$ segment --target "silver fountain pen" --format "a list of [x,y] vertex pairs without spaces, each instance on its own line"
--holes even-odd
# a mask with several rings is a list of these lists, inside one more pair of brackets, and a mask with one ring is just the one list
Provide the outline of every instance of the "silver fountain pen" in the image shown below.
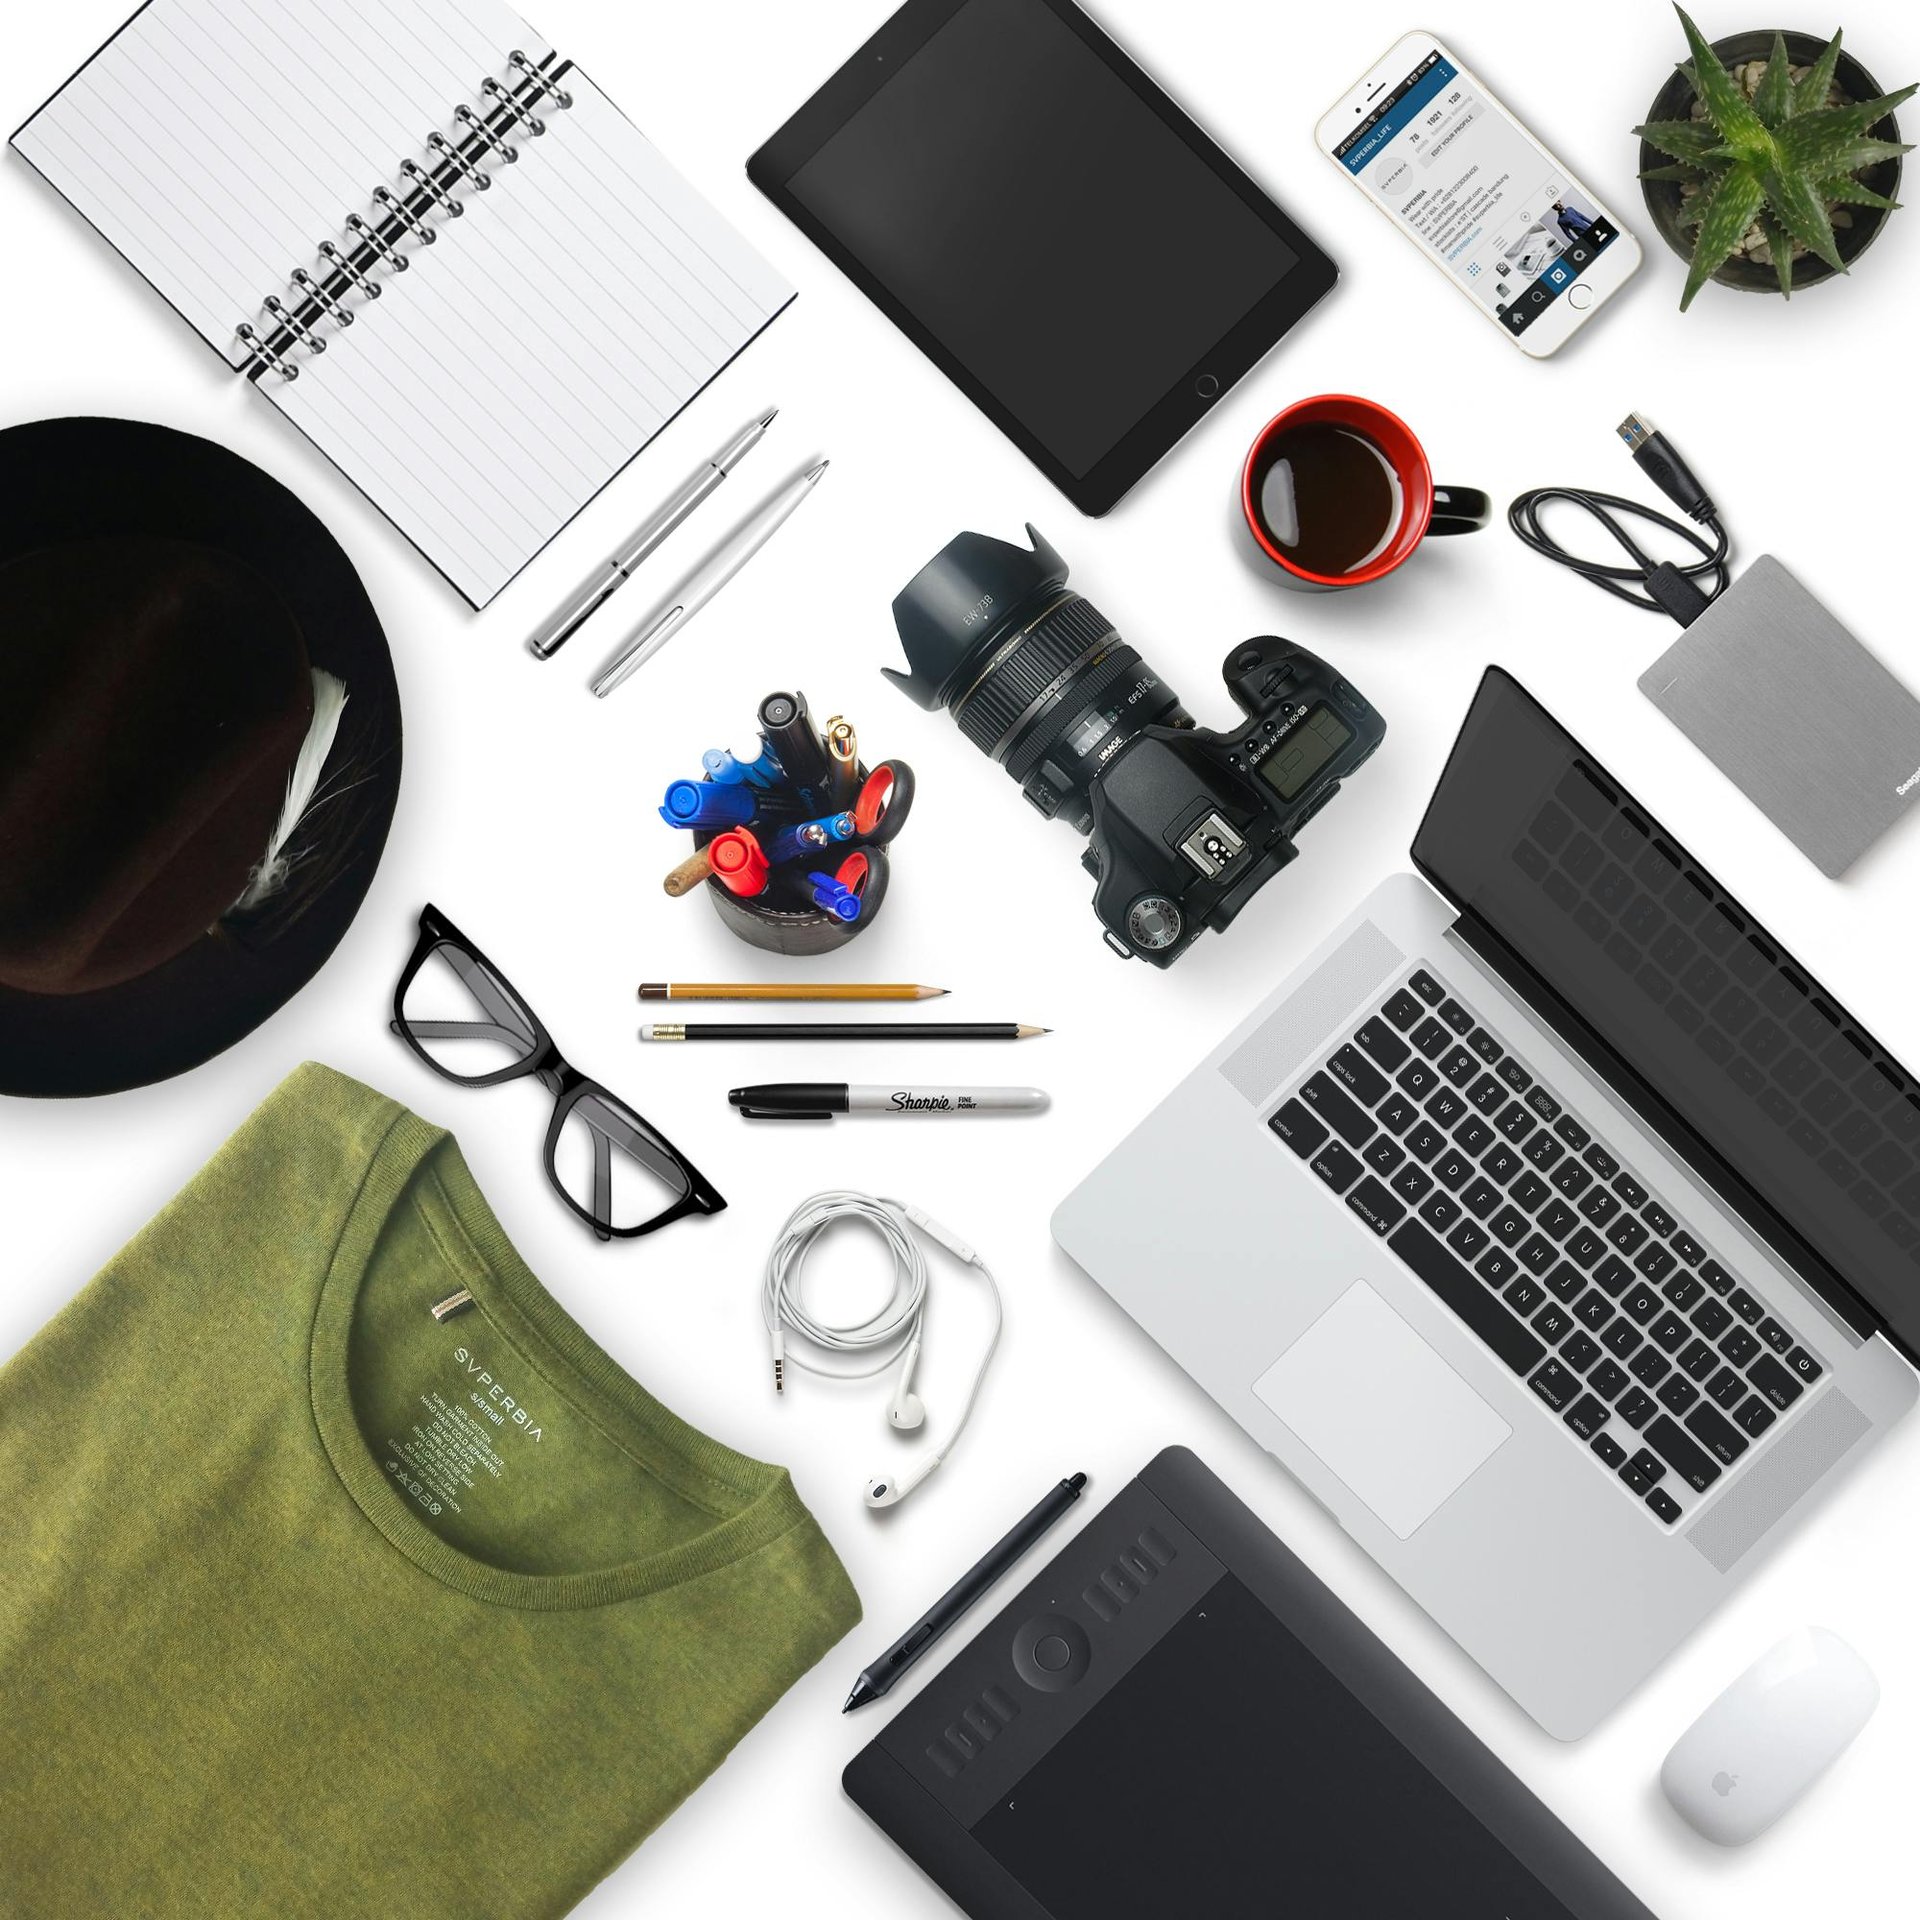
[[764,436],[779,409],[770,409],[743,429],[684,481],[527,641],[528,649],[537,659],[549,659],[624,585],[636,569],[715,491],[733,468]]

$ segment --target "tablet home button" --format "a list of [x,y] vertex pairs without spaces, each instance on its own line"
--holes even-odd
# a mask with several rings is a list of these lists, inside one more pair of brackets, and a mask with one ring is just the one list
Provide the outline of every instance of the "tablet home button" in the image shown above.
[[1210,374],[1203,374],[1196,380],[1195,391],[1203,400],[1210,400],[1218,396],[1221,390],[1220,382],[1217,377]]
[[1085,1631],[1072,1619],[1059,1615],[1038,1617],[1024,1624],[1016,1633],[1012,1648],[1013,1665],[1022,1680],[1038,1691],[1055,1692],[1067,1690],[1082,1678],[1090,1666],[1091,1648]]

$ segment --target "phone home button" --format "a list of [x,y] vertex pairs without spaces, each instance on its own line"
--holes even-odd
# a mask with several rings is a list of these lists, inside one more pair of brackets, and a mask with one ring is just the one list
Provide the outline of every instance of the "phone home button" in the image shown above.
[[1218,396],[1221,390],[1220,379],[1210,374],[1203,374],[1195,381],[1195,391],[1200,398],[1210,401]]
[[1568,290],[1567,298],[1570,306],[1577,311],[1584,312],[1591,308],[1594,298],[1593,288],[1586,285],[1577,283]]

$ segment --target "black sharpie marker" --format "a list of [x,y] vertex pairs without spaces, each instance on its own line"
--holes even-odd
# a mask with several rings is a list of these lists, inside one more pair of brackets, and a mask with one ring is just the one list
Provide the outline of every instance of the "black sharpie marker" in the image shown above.
[[825,1119],[840,1115],[903,1115],[1032,1114],[1048,1108],[1049,1095],[1032,1087],[980,1087],[864,1085],[841,1083],[780,1083],[733,1089],[729,1095],[730,1104],[745,1117],[768,1119]]

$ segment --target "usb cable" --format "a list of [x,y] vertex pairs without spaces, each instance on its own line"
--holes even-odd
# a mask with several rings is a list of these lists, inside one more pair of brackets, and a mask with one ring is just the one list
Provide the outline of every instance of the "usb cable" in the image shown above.
[[[1685,628],[1730,584],[1729,541],[1712,500],[1672,445],[1639,414],[1630,414],[1617,430],[1636,463],[1693,524],[1686,524],[1630,498],[1566,487],[1545,487],[1523,493],[1510,504],[1508,518],[1511,529],[1527,546],[1635,607],[1667,614]],[[1558,501],[1579,506],[1601,523],[1630,558],[1631,565],[1608,564],[1571,553],[1545,530],[1541,509]],[[1653,559],[1631,534],[1620,516],[1631,516],[1680,537],[1702,556],[1685,564]],[[1710,529],[1711,542],[1697,529]]]

